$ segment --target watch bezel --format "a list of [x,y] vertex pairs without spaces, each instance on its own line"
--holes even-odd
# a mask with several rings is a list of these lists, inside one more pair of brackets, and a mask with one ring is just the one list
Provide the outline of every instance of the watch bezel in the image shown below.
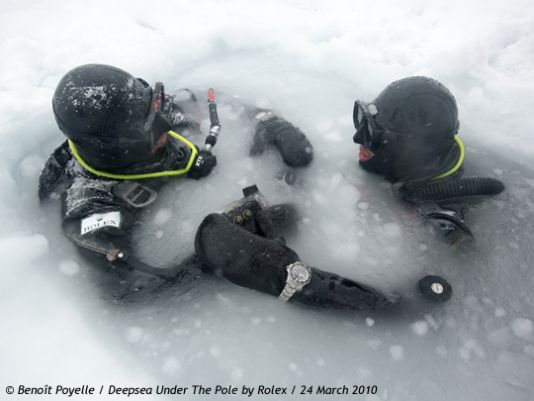
[[[310,282],[311,280],[311,274],[312,274],[310,266],[300,261],[291,264],[287,266],[288,278],[288,283],[290,279],[300,286],[304,286]],[[298,276],[296,277],[292,273],[295,268],[303,268],[307,272],[307,276],[305,280],[300,280]]]

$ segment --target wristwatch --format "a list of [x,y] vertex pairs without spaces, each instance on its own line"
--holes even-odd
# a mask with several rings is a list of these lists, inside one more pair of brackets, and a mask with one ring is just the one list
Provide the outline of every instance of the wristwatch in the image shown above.
[[308,284],[311,280],[312,271],[310,267],[301,261],[290,264],[286,268],[288,274],[285,286],[279,296],[280,299],[287,301],[297,292],[302,290],[304,286]]

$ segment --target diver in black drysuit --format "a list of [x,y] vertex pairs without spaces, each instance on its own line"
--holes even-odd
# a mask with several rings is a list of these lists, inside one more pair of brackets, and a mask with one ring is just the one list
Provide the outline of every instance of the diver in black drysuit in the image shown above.
[[357,100],[354,106],[353,119],[356,130],[353,139],[355,143],[360,144],[359,164],[363,169],[382,176],[394,184],[395,190],[403,200],[415,207],[419,214],[435,223],[449,243],[454,244],[474,236],[465,221],[465,215],[468,208],[479,201],[498,194],[504,190],[504,185],[496,179],[479,177],[463,178],[464,147],[458,136],[459,125],[457,104],[451,92],[442,84],[431,78],[416,75],[396,81],[387,86],[373,102],[367,103]]
[[[158,279],[179,280],[184,271],[197,267],[225,278],[234,283],[273,295],[311,305],[353,308],[375,308],[389,305],[391,301],[377,291],[338,276],[308,266],[299,260],[298,255],[283,243],[282,231],[295,217],[294,209],[288,205],[268,206],[259,192],[252,187],[245,190],[245,198],[232,209],[220,214],[211,214],[205,218],[197,232],[195,246],[198,256],[165,270],[147,264],[138,258],[131,242],[131,233],[138,214],[152,205],[161,187],[173,176],[185,176],[196,179],[207,176],[217,164],[216,158],[208,151],[202,150],[174,131],[199,127],[194,118],[198,108],[193,92],[184,91],[180,99],[166,94],[160,82],[153,89],[148,83],[112,66],[89,64],[72,69],[60,81],[53,97],[53,110],[59,128],[68,139],[54,151],[46,163],[39,180],[39,198],[44,201],[61,183],[65,186],[62,195],[62,230],[80,249],[122,276],[132,270]],[[289,166],[302,167],[313,161],[312,145],[300,130],[271,111],[256,109],[252,112],[255,133],[251,154],[259,154],[269,146],[275,147]]]

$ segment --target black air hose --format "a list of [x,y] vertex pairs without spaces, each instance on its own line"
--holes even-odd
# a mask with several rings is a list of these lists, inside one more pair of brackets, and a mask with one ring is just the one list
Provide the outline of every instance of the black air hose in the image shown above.
[[437,202],[466,197],[474,197],[493,196],[501,193],[504,189],[503,183],[496,179],[492,178],[473,177],[471,178],[462,178],[444,181],[439,181],[434,183],[430,183],[416,189],[408,197],[420,201],[433,201]]

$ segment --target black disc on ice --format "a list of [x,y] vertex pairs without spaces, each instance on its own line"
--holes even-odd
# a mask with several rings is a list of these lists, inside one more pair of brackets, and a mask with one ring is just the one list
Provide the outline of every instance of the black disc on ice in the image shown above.
[[418,282],[418,286],[419,290],[423,296],[429,300],[436,302],[446,302],[451,298],[452,294],[452,287],[443,277],[431,275],[427,275]]

